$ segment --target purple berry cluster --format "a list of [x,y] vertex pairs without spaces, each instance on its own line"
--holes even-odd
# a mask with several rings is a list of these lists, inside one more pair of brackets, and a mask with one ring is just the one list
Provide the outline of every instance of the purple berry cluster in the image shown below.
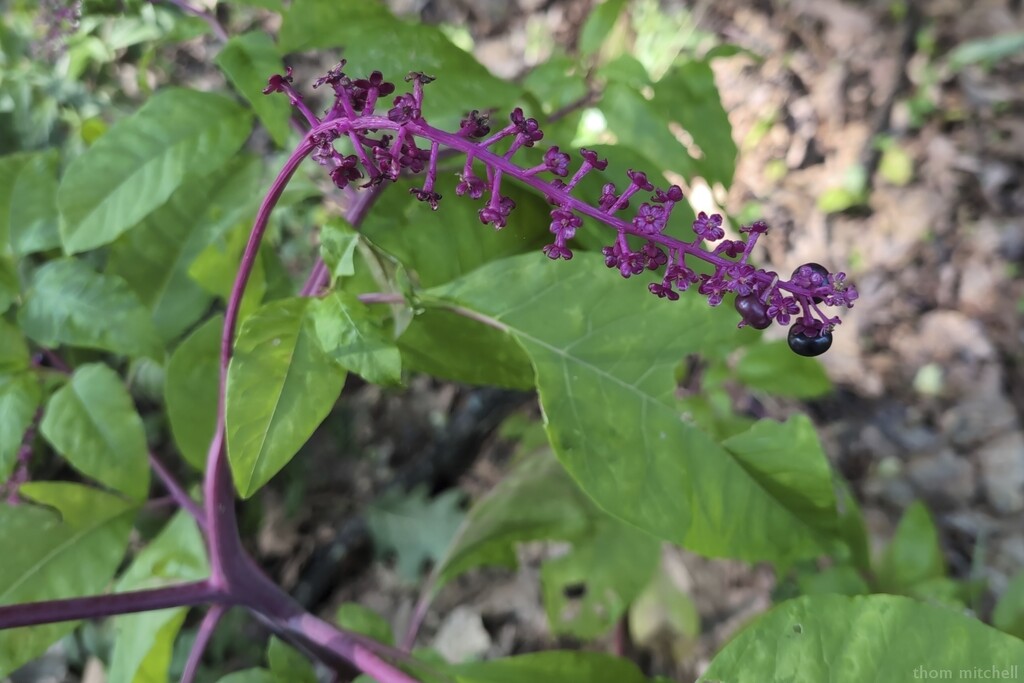
[[[441,196],[435,189],[439,153],[444,147],[466,156],[455,194],[484,202],[478,213],[482,223],[504,228],[516,202],[501,193],[501,182],[508,175],[542,192],[552,206],[550,228],[554,240],[542,249],[551,260],[573,258],[570,242],[587,215],[617,231],[614,242],[602,250],[606,265],[627,278],[649,271],[661,273],[661,280],[648,285],[652,294],[672,301],[693,285],[715,307],[732,293],[740,318],[739,327],[767,328],[773,322],[790,326],[789,347],[799,355],[818,356],[831,346],[833,328],[841,322],[838,316],[829,316],[820,306],[852,307],[858,292],[842,272],[832,273],[817,263],[802,264],[788,280],[749,263],[751,251],[769,226],[761,220],[740,228],[741,240],[726,239],[721,215],[700,213],[692,224],[693,238],[686,240],[665,234],[674,208],[685,198],[679,186],[657,188],[642,171],[628,171],[628,184],[620,190],[614,183],[606,183],[594,204],[574,197],[571,192],[590,171],[606,169],[608,163],[591,150],[581,149],[579,166],[571,174],[572,157],[554,145],[545,151],[542,163],[524,168],[512,159],[518,151],[542,141],[543,133],[536,119],[527,117],[519,107],[511,113],[508,124],[492,133],[489,117],[474,109],[463,118],[457,131],[451,133],[428,125],[422,114],[424,87],[434,79],[417,71],[406,76],[412,91],[394,96],[389,107],[380,101],[396,92],[395,87],[376,71],[365,78],[352,79],[344,73],[344,61],[316,81],[312,87],[331,86],[335,101],[321,118],[312,113],[292,84],[292,71],[271,77],[264,93],[284,92],[310,125],[305,141],[314,159],[327,169],[338,188],[373,187],[397,179],[401,173],[424,174],[424,183],[410,192],[436,210]],[[714,271],[699,274],[687,264],[687,258],[706,261]],[[339,139],[348,141],[353,153],[343,155],[334,145]],[[483,178],[473,169],[483,166]]]

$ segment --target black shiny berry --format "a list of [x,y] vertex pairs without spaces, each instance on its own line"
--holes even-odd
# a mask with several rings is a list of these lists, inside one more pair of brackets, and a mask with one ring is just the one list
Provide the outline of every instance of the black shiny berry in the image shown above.
[[818,356],[826,352],[831,346],[833,339],[832,333],[826,330],[822,330],[815,336],[805,336],[803,325],[797,323],[791,327],[788,336],[788,345],[793,352],[799,355],[807,357],[813,357]]
[[[813,262],[809,262],[797,267],[794,271],[792,277],[796,277],[799,272],[802,268],[807,267],[811,269],[813,273],[821,276],[823,285],[828,284],[829,271],[823,265]],[[813,299],[814,303],[820,303],[824,300],[820,297],[816,296]]]
[[766,329],[771,323],[771,318],[768,317],[766,305],[760,299],[757,295],[752,293],[744,296],[738,296],[735,298],[734,307],[741,316],[746,324],[757,329]]

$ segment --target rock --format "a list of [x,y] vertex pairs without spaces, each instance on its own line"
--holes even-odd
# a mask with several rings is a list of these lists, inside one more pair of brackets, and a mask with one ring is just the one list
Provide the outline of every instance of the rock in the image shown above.
[[1004,434],[984,444],[976,453],[981,469],[981,484],[987,500],[1000,513],[1006,514],[1024,510],[1024,434],[1017,430]]
[[478,612],[468,607],[462,606],[456,608],[444,619],[434,640],[433,647],[450,663],[463,663],[479,657],[486,653],[492,644],[491,637],[484,627],[481,616]]
[[975,383],[969,393],[965,393],[959,401],[942,415],[939,421],[942,431],[956,447],[967,448],[986,441],[1001,433],[1015,429],[1017,425],[1017,415],[1013,405],[1002,393],[1001,387],[1002,375],[998,368],[991,366],[984,369],[974,377]]
[[912,459],[906,470],[909,479],[917,490],[920,496],[926,500],[936,509],[952,509],[968,504],[973,497],[976,489],[976,478],[974,469],[966,458],[958,456],[952,449],[944,449],[933,455],[923,455]]

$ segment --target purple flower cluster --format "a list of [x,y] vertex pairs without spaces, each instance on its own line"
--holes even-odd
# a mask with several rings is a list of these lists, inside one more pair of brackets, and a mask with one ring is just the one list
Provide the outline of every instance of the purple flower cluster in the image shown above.
[[[572,157],[554,145],[545,151],[542,164],[523,168],[512,159],[520,149],[540,143],[544,135],[536,119],[527,117],[519,107],[512,111],[508,124],[493,133],[489,117],[477,110],[469,111],[454,133],[430,126],[423,118],[424,87],[434,79],[416,71],[406,76],[412,92],[395,95],[388,106],[378,102],[396,91],[376,70],[366,78],[352,79],[344,73],[344,61],[314,83],[314,87],[330,86],[334,93],[334,104],[320,117],[314,116],[292,85],[292,71],[271,77],[264,93],[284,92],[311,125],[306,137],[313,159],[326,168],[338,188],[370,187],[397,180],[401,173],[425,174],[423,185],[410,193],[436,210],[442,197],[435,189],[439,152],[444,147],[466,155],[455,194],[484,202],[478,213],[480,221],[500,229],[506,225],[516,202],[501,193],[501,181],[508,175],[542,192],[552,206],[549,229],[554,240],[542,249],[553,260],[573,258],[570,242],[587,216],[613,228],[617,234],[613,243],[602,250],[606,265],[627,278],[649,271],[662,272],[661,280],[648,286],[657,297],[673,300],[693,285],[715,307],[732,293],[743,325],[763,329],[773,322],[791,326],[789,345],[799,355],[819,355],[832,343],[831,331],[841,320],[824,312],[820,305],[852,307],[858,293],[842,273],[832,273],[818,264],[804,264],[785,281],[776,274],[748,263],[758,238],[769,230],[762,220],[740,228],[741,240],[725,239],[722,215],[700,213],[692,223],[693,239],[684,240],[666,234],[673,210],[685,198],[679,186],[656,187],[643,172],[628,170],[628,184],[620,191],[613,182],[604,185],[594,204],[571,195],[586,174],[607,169],[607,162],[591,150],[581,149],[579,166],[571,173]],[[704,260],[713,267],[712,272],[699,274],[687,264],[687,258]],[[344,155],[334,146],[337,140],[347,140],[353,153]],[[643,198],[634,212],[627,213],[638,192]],[[483,177],[474,169],[483,166]]]

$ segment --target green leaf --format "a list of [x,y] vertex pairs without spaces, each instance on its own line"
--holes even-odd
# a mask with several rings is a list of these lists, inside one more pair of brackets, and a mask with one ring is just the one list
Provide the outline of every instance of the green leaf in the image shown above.
[[341,367],[358,374],[373,384],[399,384],[401,380],[401,357],[398,348],[388,332],[365,304],[361,303],[354,295],[346,292],[337,291],[311,302],[309,313],[313,320],[320,345]]
[[630,636],[641,646],[651,645],[668,631],[672,635],[686,639],[696,639],[700,634],[700,616],[694,601],[689,594],[683,591],[663,568],[659,568],[653,579],[630,606],[628,623]]
[[870,588],[858,571],[849,565],[837,565],[824,570],[804,575],[798,577],[798,585],[801,593],[805,595],[830,594],[837,594],[850,596],[866,594],[870,593]]
[[5,313],[10,307],[17,297],[20,291],[20,284],[15,265],[12,259],[4,255],[0,248],[0,314]]
[[174,441],[187,462],[200,471],[204,470],[209,447],[216,428],[217,417],[220,365],[220,346],[223,324],[223,316],[219,315],[208,320],[184,340],[172,354],[167,364],[164,392],[167,413]]
[[407,192],[405,185],[395,189],[396,199],[378,204],[362,226],[361,232],[375,244],[398,259],[406,267],[421,286],[430,287],[449,282],[501,257],[539,250],[549,241],[550,207],[540,197],[514,186],[503,186],[502,192],[516,202],[516,208],[509,220],[509,225],[500,231],[481,224],[478,217],[479,204],[455,197],[456,176],[438,177],[437,189],[443,196],[454,198],[438,211],[431,211]]
[[489,326],[483,325],[443,308],[428,307],[413,319],[398,341],[403,363],[408,369],[426,373],[448,380],[477,385],[488,385],[516,389],[532,389],[534,385],[533,369],[523,349],[513,337]]
[[913,160],[909,153],[897,144],[893,142],[883,150],[878,169],[880,175],[889,183],[898,187],[902,187],[910,183],[914,174],[914,165]]
[[877,572],[879,588],[887,592],[904,592],[918,583],[945,576],[945,565],[938,533],[930,514],[924,504],[919,501],[908,507],[900,521],[895,534],[880,563]]
[[262,8],[279,12],[283,11],[284,7],[282,0],[236,0],[237,4],[247,5]]
[[267,652],[267,658],[271,671],[278,679],[292,683],[317,683],[318,678],[309,660],[276,637],[271,637]]
[[[610,631],[652,577],[660,555],[660,542],[631,526],[594,509],[592,517],[592,527],[586,536],[573,540],[573,548],[568,554],[546,561],[540,570],[546,612],[553,633],[588,639],[596,638]],[[585,591],[583,595],[574,595],[580,588]]]
[[735,367],[738,379],[752,388],[781,396],[800,398],[812,398],[826,394],[832,389],[831,383],[821,364],[816,359],[803,357],[793,353],[784,340],[779,340],[749,346]]
[[57,196],[64,222],[61,227],[65,252],[72,254],[101,246],[112,241],[166,201],[189,176],[204,175],[219,167],[236,152],[250,134],[250,115],[230,99],[216,94],[170,87],[155,94],[134,114],[116,124],[83,154],[72,161],[62,179]]
[[344,44],[347,63],[346,72],[359,79],[378,69],[388,80],[397,84],[412,70],[441,77],[429,85],[424,104],[424,116],[443,128],[458,121],[468,108],[484,111],[493,108],[503,111],[521,94],[516,86],[495,77],[471,56],[453,44],[439,28],[418,22],[405,22],[394,18],[381,2],[336,3],[317,0],[295,0],[285,13],[279,37],[279,48],[284,54],[321,48],[332,49]]
[[1003,631],[1019,638],[1024,638],[1024,571],[1020,571],[1010,582],[996,604],[992,617],[993,625]]
[[5,254],[10,243],[10,218],[14,189],[17,180],[23,169],[36,157],[38,153],[22,152],[18,153],[0,156],[0,255]]
[[367,636],[380,643],[388,645],[394,645],[394,635],[391,625],[381,616],[372,610],[357,603],[348,602],[341,605],[337,610],[335,620],[343,628]]
[[612,81],[605,90],[600,103],[600,108],[606,119],[608,129],[614,132],[620,144],[639,150],[658,150],[655,159],[660,170],[670,170],[689,180],[698,175],[697,163],[669,129],[670,120],[656,104],[646,99],[632,87]]
[[1002,60],[1024,51],[1024,31],[1017,31],[963,42],[951,51],[947,57],[950,68],[955,72],[971,64],[980,63],[990,66]]
[[[56,511],[33,505],[0,506],[0,543],[7,548],[17,548],[0,565],[0,605],[74,597],[99,593],[110,581],[127,548],[133,515],[125,501],[106,493],[71,483],[31,482],[22,485],[19,490],[22,495],[51,507]],[[75,628],[75,621],[0,631],[0,676],[6,676],[23,664],[38,657],[52,644]]]
[[58,157],[56,149],[34,154],[22,168],[11,190],[10,205],[10,242],[14,253],[20,256],[61,246],[59,230],[59,217],[56,205]]
[[26,335],[41,345],[52,348],[62,344],[104,350],[131,356],[147,356],[159,360],[163,358],[162,344],[146,309],[121,278],[97,273],[81,260],[59,259],[47,263],[36,271],[24,305],[18,312],[18,322]]
[[282,683],[282,681],[269,670],[257,668],[256,667],[232,673],[219,679],[217,683]]
[[[188,611],[186,608],[172,608],[116,617],[114,623],[117,635],[115,639],[107,679],[107,683],[129,683],[167,680],[172,657],[174,642]],[[136,557],[131,566],[118,582],[116,592],[122,592],[152,588],[185,582],[203,580],[209,573],[204,542],[195,522],[187,513],[180,510],[143,551]]]
[[[197,255],[188,269],[188,276],[209,292],[226,301],[229,297],[251,229],[249,225],[239,224],[233,229],[216,239]],[[262,256],[266,249],[260,249],[260,257],[256,259],[241,304],[239,316],[242,321],[259,307],[267,291],[267,274]]]
[[228,455],[236,488],[247,499],[287,464],[331,410],[340,392],[346,374],[320,346],[308,309],[309,299],[284,299],[267,304],[244,321],[238,335],[228,373],[226,418]]
[[92,364],[79,367],[69,382],[52,396],[47,406],[40,428],[42,434],[71,465],[84,474],[137,499],[143,499],[148,495],[149,483],[148,451],[142,421],[120,377],[105,364]]
[[707,307],[699,297],[686,297],[669,305],[647,293],[645,277],[623,281],[607,271],[599,255],[580,254],[570,262],[554,264],[538,253],[497,261],[428,294],[463,306],[502,322],[520,342],[533,361],[549,436],[559,460],[601,508],[649,533],[707,555],[778,561],[817,554],[823,550],[815,528],[797,516],[730,454],[700,430],[681,420],[674,401],[676,365],[688,354],[729,344],[736,334],[734,315]]
[[11,373],[26,370],[30,367],[30,358],[28,346],[24,337],[18,328],[0,317],[0,373]]
[[[781,604],[750,624],[720,651],[698,683],[822,683],[862,683],[866,681],[901,681],[968,678],[1019,679],[1024,661],[1024,643],[949,608],[920,603],[904,597],[885,595],[851,597],[832,595],[807,596]],[[1004,672],[999,675],[972,675],[976,672]]]
[[688,60],[676,64],[655,84],[653,104],[669,122],[677,124],[689,133],[702,153],[694,162],[698,173],[710,184],[720,183],[726,187],[731,186],[738,152],[737,146],[733,140],[731,124],[722,104],[710,63],[702,60]]
[[580,32],[578,47],[580,53],[586,57],[598,52],[620,16],[625,5],[625,0],[606,0],[592,9]]
[[283,73],[282,60],[270,36],[263,32],[251,32],[232,37],[215,58],[215,62],[238,92],[248,101],[278,146],[285,147],[288,141],[291,107],[286,96],[275,92],[267,96],[262,92],[272,74]]
[[485,565],[511,567],[516,566],[515,544],[535,540],[569,540],[583,537],[590,528],[590,517],[593,507],[557,461],[541,453],[524,459],[502,479],[496,487],[470,509],[464,526],[444,561],[437,570],[442,581],[448,581],[470,569]]
[[360,234],[356,231],[345,221],[339,217],[330,217],[320,229],[320,252],[323,260],[330,270],[332,275],[332,280],[342,277],[349,277],[355,273],[354,258],[355,251],[361,238]]
[[42,398],[40,382],[32,372],[19,372],[12,374],[0,374],[0,480],[6,481],[15,467],[17,455],[25,432],[31,423]]
[[174,339],[198,320],[209,307],[212,296],[189,276],[189,268],[202,251],[228,229],[255,214],[256,193],[261,169],[258,159],[251,157],[239,157],[212,174],[187,180],[166,203],[151,214],[137,227],[118,239],[111,247],[108,272],[122,277],[150,310],[152,319],[161,338],[166,341]]
[[411,582],[419,579],[426,560],[438,560],[443,556],[460,525],[464,516],[459,507],[462,494],[457,490],[450,490],[430,500],[423,488],[409,492],[383,496],[370,507],[367,513],[367,523],[379,551],[392,550],[397,554],[396,569],[400,577]]
[[783,423],[762,419],[744,432],[727,439],[721,443],[736,459],[747,473],[806,526],[821,532],[825,538],[837,537],[838,523],[837,505],[831,468],[818,439],[814,426],[805,415],[795,415]]
[[563,683],[571,682],[604,683],[646,683],[646,678],[632,662],[599,652],[567,651],[547,651],[516,656],[485,662],[463,664],[452,668],[460,683]]

